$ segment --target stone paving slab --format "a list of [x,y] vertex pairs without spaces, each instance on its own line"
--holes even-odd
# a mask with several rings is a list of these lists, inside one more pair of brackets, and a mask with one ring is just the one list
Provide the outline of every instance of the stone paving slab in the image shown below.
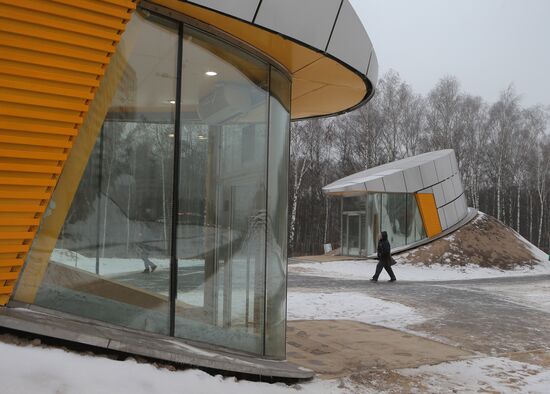
[[323,320],[307,321],[289,321],[287,331],[287,358],[292,362],[314,370],[324,379],[330,379],[364,371],[374,368],[382,368],[389,369],[415,367],[423,365],[463,359],[473,356],[470,352],[422,337],[391,329],[349,320]]

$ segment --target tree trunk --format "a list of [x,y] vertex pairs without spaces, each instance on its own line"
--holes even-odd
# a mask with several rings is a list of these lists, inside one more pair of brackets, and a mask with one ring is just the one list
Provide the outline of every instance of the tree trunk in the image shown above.
[[497,180],[497,208],[496,206],[497,211],[497,215],[496,215],[498,220],[501,220],[501,172],[500,168],[499,168]]
[[297,207],[299,192],[304,175],[306,171],[306,164],[302,159],[302,164],[299,175],[298,172],[298,163],[295,164],[294,171],[294,187],[292,199],[292,205],[290,221],[289,230],[289,249],[292,251],[294,244],[296,234],[295,230],[297,210]]
[[518,185],[517,192],[517,202],[516,207],[517,205],[516,224],[516,230],[518,233],[522,233],[520,231],[520,216],[521,206],[520,202],[521,198],[521,181]]
[[539,194],[540,208],[539,224],[538,233],[537,246],[541,248],[542,232],[543,225],[544,207],[544,202],[545,204],[544,198],[542,194]]
[[532,200],[532,194],[530,190],[528,194],[529,204],[529,241],[532,242],[533,240],[533,219]]
[[328,196],[324,196],[325,202],[325,214],[324,233],[324,244],[328,243],[327,242],[328,225],[329,217],[329,200]]

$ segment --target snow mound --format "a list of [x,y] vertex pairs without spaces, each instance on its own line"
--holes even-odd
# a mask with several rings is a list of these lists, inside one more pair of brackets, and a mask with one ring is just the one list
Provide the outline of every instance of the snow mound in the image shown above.
[[480,212],[476,218],[448,236],[436,240],[430,243],[395,256],[397,261],[420,265],[437,265],[460,266],[465,267],[470,265],[475,266],[505,270],[515,270],[522,267],[534,267],[541,264],[548,265],[548,255],[539,249],[511,228],[489,215]]

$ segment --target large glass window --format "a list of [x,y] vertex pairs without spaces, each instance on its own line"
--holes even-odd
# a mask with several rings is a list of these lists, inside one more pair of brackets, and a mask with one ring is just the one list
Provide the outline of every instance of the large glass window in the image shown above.
[[199,286],[181,287],[177,293],[176,335],[196,339],[258,353],[262,353],[264,330],[265,281],[265,251],[267,186],[266,182],[268,141],[267,135],[269,86],[269,65],[226,43],[186,26],[183,41],[182,98],[180,188],[180,199],[178,217],[178,282],[180,286],[198,280]]
[[277,358],[285,357],[287,204],[290,110],[290,79],[262,57],[245,51],[240,46],[176,21],[138,12],[133,17],[111,63],[102,94],[109,104],[101,126],[88,133],[78,152],[88,160],[82,177],[78,174],[68,175],[80,184],[73,198],[58,190],[59,199],[70,199],[65,208],[52,205],[61,220],[46,222],[37,237],[47,238],[59,233],[56,244],[48,250],[32,250],[28,265],[36,271],[44,257],[48,260],[46,273],[39,283],[35,303],[50,308],[127,327],[176,336]]
[[[342,250],[344,255],[365,255],[370,256],[376,254],[379,235],[381,231],[387,231],[392,250],[421,240],[426,237],[423,223],[414,194],[398,193],[367,193],[365,197],[348,197],[343,199],[342,230]],[[367,202],[365,211],[361,210],[363,206],[363,201]]]
[[177,24],[158,19],[149,22],[137,14],[129,25],[114,62],[117,68],[116,89],[93,151],[69,211],[36,298],[36,303],[51,308],[133,328],[167,334],[169,327],[169,278],[173,144],[175,108],[169,101],[175,97],[176,59],[178,41]]

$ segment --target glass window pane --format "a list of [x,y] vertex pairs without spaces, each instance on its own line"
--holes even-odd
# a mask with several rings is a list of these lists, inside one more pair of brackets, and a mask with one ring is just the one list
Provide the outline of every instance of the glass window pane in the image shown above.
[[367,255],[376,254],[377,250],[378,237],[380,232],[381,214],[381,209],[380,205],[381,199],[381,193],[367,193],[366,226],[366,233],[367,251]]
[[421,240],[426,237],[421,216],[418,207],[416,199],[414,194],[408,194],[407,197],[407,245]]
[[268,182],[267,233],[267,261],[266,294],[267,298],[266,307],[266,339],[265,354],[272,357],[284,358],[286,353],[286,286],[287,264],[287,231],[288,209],[288,176],[290,125],[290,81],[279,71],[271,66],[269,128]]
[[177,230],[178,286],[175,325],[175,335],[256,353],[263,353],[265,298],[265,268],[267,133],[269,70],[267,65],[237,48],[207,34],[185,27],[183,41],[182,97],[181,104],[181,154],[179,188],[180,195]]
[[406,223],[407,199],[405,193],[382,193],[381,205],[382,209],[381,231],[386,231],[388,234],[388,239],[392,248],[392,249],[406,245]]
[[132,19],[112,61],[110,70],[112,85],[104,88],[116,88],[99,136],[69,211],[36,300],[37,304],[70,313],[137,329],[167,334],[169,325],[169,272],[172,178],[174,119],[174,106],[171,102],[175,96],[176,64],[178,35],[176,26],[162,20],[145,18],[138,12]]
[[343,200],[343,211],[346,212],[351,212],[364,211],[365,207],[364,208],[365,201],[363,196],[355,196],[353,197],[344,197]]
[[360,214],[360,222],[359,229],[360,233],[359,240],[359,255],[361,256],[365,256],[367,255],[366,250],[367,233],[366,232],[366,215],[367,214],[364,213]]
[[359,254],[360,220],[359,215],[355,214],[353,215],[346,215],[348,219],[348,254],[352,256],[358,256]]

